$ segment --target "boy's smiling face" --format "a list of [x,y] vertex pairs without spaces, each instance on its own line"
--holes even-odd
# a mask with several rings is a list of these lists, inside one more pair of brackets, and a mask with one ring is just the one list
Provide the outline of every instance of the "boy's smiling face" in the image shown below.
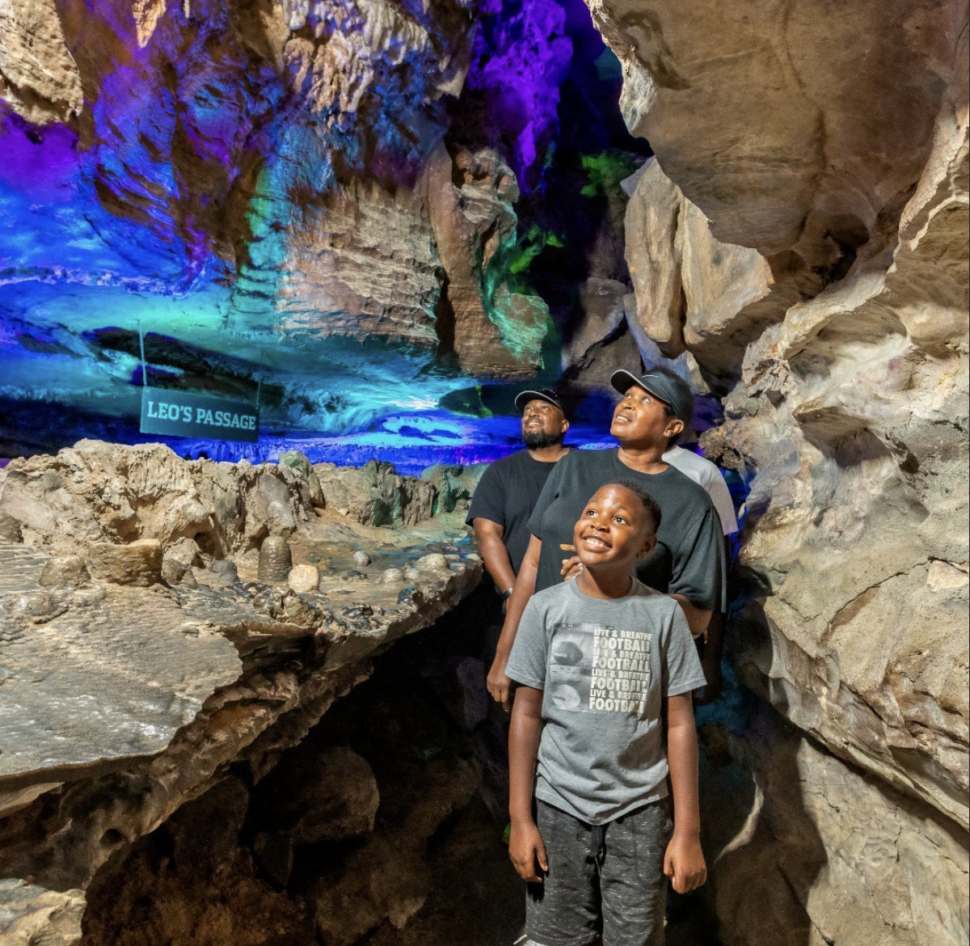
[[574,545],[579,558],[585,568],[630,569],[634,561],[648,554],[656,544],[655,528],[650,515],[637,495],[621,485],[610,484],[597,491],[587,504],[574,528]]

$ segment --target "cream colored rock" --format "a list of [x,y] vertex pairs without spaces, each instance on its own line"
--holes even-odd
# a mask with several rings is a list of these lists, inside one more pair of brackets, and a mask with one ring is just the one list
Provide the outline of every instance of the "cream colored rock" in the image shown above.
[[969,859],[964,841],[924,805],[878,785],[781,722],[773,712],[761,710],[741,738],[731,737],[733,751],[753,777],[743,774],[737,765],[713,774],[704,804],[707,841],[713,850],[712,875],[724,946],[821,946],[830,942],[851,946],[956,946],[967,941],[968,920],[965,908]]
[[67,553],[77,552],[79,544],[108,541],[119,545],[136,538],[155,538],[167,549],[193,548],[189,563],[194,565],[200,541],[209,555],[220,557],[252,547],[269,533],[288,535],[312,513],[310,486],[303,471],[270,465],[220,464],[205,460],[185,462],[167,447],[155,443],[129,447],[92,441],[82,441],[54,456],[39,456],[11,462],[0,485],[0,514],[14,518],[30,544]]
[[[728,4],[705,0],[691,5],[689,16],[678,0],[587,0],[594,22],[622,63],[624,82],[620,105],[630,131],[648,140],[666,173],[711,221],[711,231],[719,241],[757,248],[768,257],[793,249],[808,266],[834,272],[884,226],[879,214],[893,207],[919,177],[932,148],[934,124],[950,81],[961,73],[960,44],[965,41],[967,4],[900,1],[832,5],[820,0],[810,0],[791,8],[779,0],[749,0]],[[862,55],[867,68],[857,68]]]
[[81,79],[77,66],[67,47],[56,3],[51,0],[6,0],[0,7],[0,97],[31,123],[40,124],[56,121],[66,121],[79,114],[84,106]]
[[385,336],[432,349],[437,343],[435,312],[440,289],[436,271],[439,265],[425,199],[420,190],[385,190],[377,182],[362,181],[350,186],[332,188],[321,211],[310,214],[306,225],[292,236],[276,303],[282,332],[324,338],[337,334],[353,337]]
[[450,563],[444,555],[440,553],[430,553],[421,557],[415,562],[415,566],[419,571],[426,572],[444,571],[449,570]]
[[632,195],[626,211],[626,256],[636,296],[636,318],[646,335],[658,344],[665,357],[676,358],[688,350],[710,375],[725,381],[739,374],[745,348],[766,326],[783,318],[786,310],[811,287],[819,288],[818,282],[802,274],[784,273],[777,280],[768,261],[756,250],[720,242],[713,236],[706,215],[665,175],[656,159],[651,159],[623,185]]
[[319,569],[313,564],[300,564],[295,566],[290,570],[287,580],[289,587],[297,593],[309,593],[316,592],[320,585],[320,576]]
[[5,879],[0,881],[0,941],[7,946],[75,946],[81,941],[82,931],[81,922],[86,903],[83,892],[79,890],[55,891],[17,880]]

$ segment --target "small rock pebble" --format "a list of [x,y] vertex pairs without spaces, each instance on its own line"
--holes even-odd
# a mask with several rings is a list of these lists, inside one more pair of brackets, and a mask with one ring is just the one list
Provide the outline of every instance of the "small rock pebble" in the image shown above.
[[360,550],[354,552],[352,561],[356,567],[361,568],[366,567],[371,564],[371,557],[367,552]]
[[218,584],[225,585],[232,585],[239,581],[239,577],[237,568],[234,562],[229,559],[213,560],[208,569],[209,573],[216,578]]
[[319,589],[320,581],[320,574],[318,568],[311,564],[302,564],[294,566],[290,571],[287,580],[290,588],[296,593],[310,593],[315,592]]
[[382,573],[380,580],[383,583],[395,583],[403,581],[405,576],[403,570],[399,568],[393,567],[385,569]]
[[416,561],[415,566],[420,571],[448,570],[449,565],[448,559],[441,553],[431,553],[420,558]]

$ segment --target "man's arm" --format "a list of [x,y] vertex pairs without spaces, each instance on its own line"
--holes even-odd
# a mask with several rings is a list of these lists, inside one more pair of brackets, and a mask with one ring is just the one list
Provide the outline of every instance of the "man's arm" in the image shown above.
[[692,636],[697,637],[707,634],[713,612],[699,608],[693,604],[683,594],[670,594],[671,598],[678,602],[685,614]]
[[504,624],[496,649],[496,654],[487,679],[487,688],[493,699],[502,704],[505,709],[509,708],[511,682],[505,671],[521,618],[527,604],[534,593],[542,543],[534,534],[530,540],[519,574],[516,578],[512,596],[508,599]]
[[504,535],[504,526],[484,517],[477,517],[472,521],[478,547],[482,555],[486,569],[500,591],[512,588],[515,582],[515,576],[507,550],[502,540]]
[[664,858],[664,874],[671,879],[674,890],[682,895],[704,884],[707,872],[700,842],[700,823],[698,789],[698,750],[691,696],[687,693],[665,699],[665,716],[667,728],[667,750],[674,809],[674,831]]
[[522,686],[517,691],[509,733],[510,792],[509,808],[511,821],[509,854],[517,873],[527,882],[542,883],[539,871],[549,871],[545,847],[533,817],[532,802],[537,757],[542,725],[541,713],[543,690]]

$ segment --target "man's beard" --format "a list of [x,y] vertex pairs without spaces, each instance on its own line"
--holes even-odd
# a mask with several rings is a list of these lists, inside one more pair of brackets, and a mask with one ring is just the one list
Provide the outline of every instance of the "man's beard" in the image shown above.
[[522,440],[527,449],[542,449],[561,444],[564,438],[564,434],[559,432],[554,433],[541,431],[536,432],[524,432],[522,436]]

